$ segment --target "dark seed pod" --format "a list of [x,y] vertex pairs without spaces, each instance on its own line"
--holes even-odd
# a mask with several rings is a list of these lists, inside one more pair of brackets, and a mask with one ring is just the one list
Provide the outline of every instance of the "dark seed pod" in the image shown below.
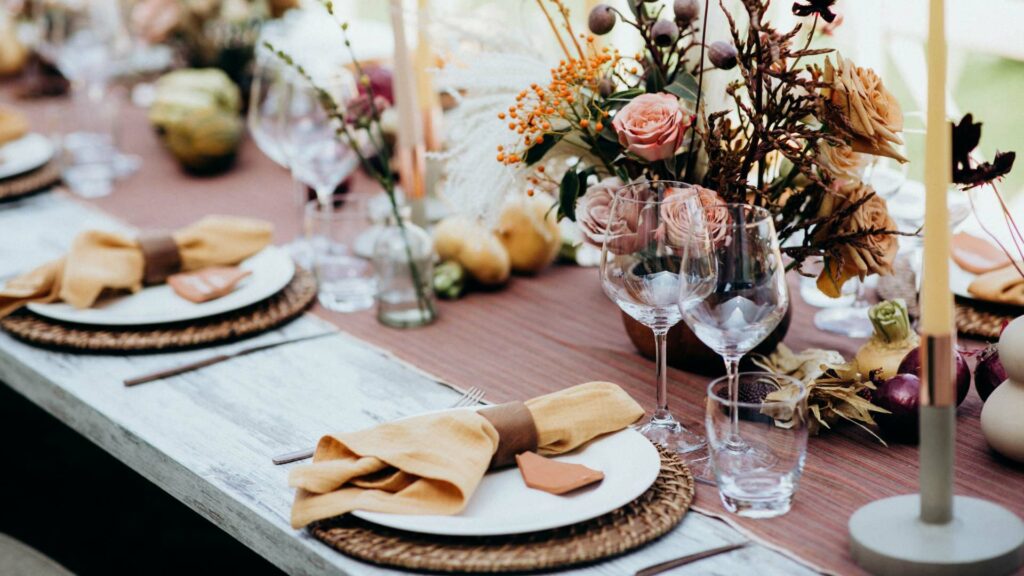
[[606,4],[599,4],[591,10],[588,19],[588,26],[590,31],[597,35],[603,35],[608,33],[614,28],[616,21],[616,14],[610,6]]
[[599,93],[602,97],[608,98],[607,97],[614,93],[614,84],[610,78],[604,78],[600,80],[598,87]]
[[717,41],[708,46],[708,57],[711,63],[716,67],[723,70],[729,70],[733,68],[737,65],[737,52],[735,48],[731,43],[724,41]]
[[683,27],[687,27],[699,18],[700,10],[700,6],[697,0],[675,0],[673,6],[675,17],[678,24]]
[[652,33],[655,44],[663,47],[672,45],[677,39],[679,35],[679,28],[674,22],[667,20],[659,20],[652,26]]

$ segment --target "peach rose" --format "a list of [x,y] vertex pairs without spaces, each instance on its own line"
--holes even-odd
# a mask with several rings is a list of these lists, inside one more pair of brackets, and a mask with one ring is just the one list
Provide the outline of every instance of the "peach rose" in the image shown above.
[[858,67],[851,61],[837,54],[835,67],[828,57],[825,62],[824,81],[829,86],[822,89],[822,93],[844,116],[854,136],[851,145],[855,151],[875,155],[887,156],[902,162],[908,161],[897,150],[895,146],[903,144],[899,134],[903,129],[903,116],[898,101],[884,86],[880,77],[871,69]]
[[671,157],[682,144],[685,133],[692,123],[692,115],[684,112],[677,97],[666,93],[639,95],[622,108],[614,117],[612,123],[621,145],[629,152],[649,162],[653,162]]
[[[687,189],[672,188],[665,195],[666,201],[662,203],[661,214],[663,230],[667,233],[669,243],[679,247],[697,238],[693,232],[689,211],[691,206],[684,202],[671,202],[672,197],[679,193],[685,193]],[[714,246],[719,246],[723,243],[728,232],[727,223],[729,219],[729,214],[727,210],[714,208],[724,203],[721,197],[713,190],[695,185],[688,189],[696,192],[700,204],[704,209],[705,220],[703,224],[711,241]]]
[[[645,224],[645,220],[649,226],[651,218],[642,218],[647,206],[639,201],[645,198],[646,192],[644,188],[639,186],[625,186],[618,177],[609,177],[589,187],[586,193],[577,199],[575,210],[577,222],[586,240],[600,248],[607,241],[610,251],[616,254],[626,254],[637,250],[650,239],[640,230]],[[617,203],[614,215],[612,211],[612,204],[617,193],[622,195],[627,201]]]
[[[839,297],[844,282],[856,276],[862,279],[871,274],[890,275],[898,248],[897,236],[890,234],[870,234],[841,246],[840,258],[830,260],[818,279],[817,285],[822,292],[832,297]],[[844,235],[869,230],[881,230],[896,231],[897,227],[889,214],[885,200],[877,195],[873,195],[843,223],[838,233]],[[839,189],[836,193],[827,195],[819,210],[819,216],[826,217],[874,193],[873,189],[867,184],[856,182]]]
[[829,174],[833,179],[850,181],[859,179],[863,170],[867,164],[867,156],[855,151],[850,145],[834,145],[822,139],[818,144],[818,153],[817,158],[819,167]]

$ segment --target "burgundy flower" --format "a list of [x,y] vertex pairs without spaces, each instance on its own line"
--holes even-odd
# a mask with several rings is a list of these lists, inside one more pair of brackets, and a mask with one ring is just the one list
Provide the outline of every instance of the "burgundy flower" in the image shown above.
[[795,15],[802,17],[810,16],[815,14],[821,17],[826,23],[831,23],[835,20],[837,16],[831,9],[836,0],[806,0],[807,4],[803,4],[796,2],[793,4],[792,11]]

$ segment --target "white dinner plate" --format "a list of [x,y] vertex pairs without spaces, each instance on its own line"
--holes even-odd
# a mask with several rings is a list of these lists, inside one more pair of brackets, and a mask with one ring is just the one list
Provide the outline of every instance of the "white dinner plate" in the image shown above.
[[379,525],[412,532],[451,536],[487,536],[517,534],[546,530],[578,523],[603,515],[627,504],[641,495],[654,483],[660,471],[660,456],[650,441],[633,429],[625,429],[590,442],[578,451],[556,457],[558,461],[581,464],[603,472],[605,476],[600,483],[560,496],[527,487],[516,467],[488,473],[483,479],[464,510],[459,515],[404,515],[357,511],[353,515]]
[[51,141],[39,133],[30,133],[19,139],[0,146],[0,180],[25,173],[38,168],[47,163],[54,156],[54,147]]
[[251,270],[252,274],[241,281],[233,292],[221,298],[197,304],[178,296],[168,284],[146,287],[137,293],[102,299],[89,309],[78,309],[64,303],[40,304],[29,304],[27,308],[40,315],[63,322],[110,326],[128,326],[171,323],[198,319],[233,311],[256,303],[266,299],[283,289],[293,277],[295,268],[293,262],[284,250],[275,246],[269,246],[240,264],[241,268]]

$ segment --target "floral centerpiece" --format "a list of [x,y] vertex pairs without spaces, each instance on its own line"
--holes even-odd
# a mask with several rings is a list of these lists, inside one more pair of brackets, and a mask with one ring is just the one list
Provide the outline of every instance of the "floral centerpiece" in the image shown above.
[[[553,68],[549,83],[526,86],[498,116],[513,134],[509,143],[497,146],[497,161],[525,170],[528,182],[558,188],[560,214],[577,222],[588,241],[600,243],[612,195],[623,183],[645,178],[682,181],[699,185],[704,203],[743,202],[765,207],[774,215],[780,242],[793,270],[810,257],[821,257],[825,264],[817,283],[824,293],[837,297],[846,279],[891,272],[899,234],[884,202],[860,176],[861,170],[876,155],[907,161],[899,152],[903,119],[900,107],[877,74],[830,50],[811,48],[820,21],[832,22],[831,1],[794,4],[793,11],[805,19],[790,30],[779,30],[766,18],[767,0],[744,0],[745,27],[726,9],[730,38],[709,40],[704,25],[711,2],[677,0],[671,5],[630,0],[628,13],[601,3],[588,16],[588,33],[576,33],[564,3],[558,0],[537,0],[565,54]],[[709,112],[702,96],[705,72],[711,68],[736,71],[724,91],[731,102],[729,109]],[[628,55],[597,40],[618,26],[630,26],[642,41],[643,50]],[[553,174],[544,161],[549,154],[571,148],[577,160],[561,174]]]

